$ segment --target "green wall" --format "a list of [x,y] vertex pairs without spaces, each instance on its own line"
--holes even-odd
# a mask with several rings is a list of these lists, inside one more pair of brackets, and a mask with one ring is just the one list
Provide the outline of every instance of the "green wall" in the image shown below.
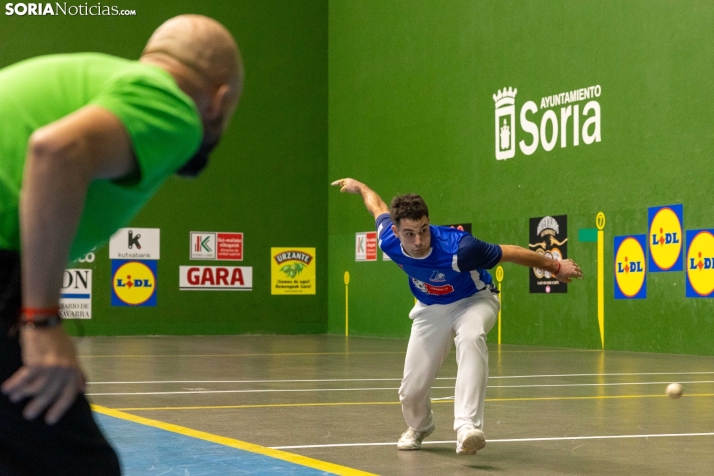
[[[474,234],[487,241],[527,246],[529,217],[568,214],[569,255],[580,264],[587,278],[570,286],[567,294],[529,294],[527,269],[506,263],[503,290],[503,343],[592,348],[601,347],[597,319],[596,243],[578,242],[577,229],[595,227],[595,214],[601,210],[608,217],[605,232],[605,348],[641,351],[714,354],[714,300],[685,298],[685,273],[649,273],[646,300],[614,300],[613,236],[648,233],[647,207],[683,203],[685,229],[714,227],[711,198],[705,188],[714,180],[711,101],[714,70],[714,7],[711,2],[629,1],[415,1],[331,0],[329,12],[329,179],[350,176],[366,182],[387,201],[397,193],[420,192],[430,206],[432,223],[471,222]],[[410,324],[407,314],[413,302],[407,288],[407,277],[391,262],[361,263],[354,262],[354,233],[373,229],[373,223],[358,197],[341,195],[332,189],[329,198],[329,333],[344,333],[344,271],[350,271],[350,335],[407,336]],[[513,159],[495,160],[493,95],[505,87],[517,88],[516,115],[527,100],[535,101],[540,110],[528,117],[539,123],[543,115],[540,98],[600,84],[601,141],[574,147],[570,130],[567,145],[526,155],[518,149]],[[515,139],[530,142],[530,136],[519,128]],[[552,108],[560,118],[560,106]]]
[[[326,219],[327,191],[324,185],[327,163],[327,1],[171,1],[116,1],[121,9],[136,9],[137,16],[115,17],[9,17],[0,11],[0,66],[41,54],[65,52],[96,51],[137,59],[152,31],[168,18],[183,13],[201,13],[218,19],[237,37],[246,65],[246,82],[241,104],[207,171],[195,182],[171,179],[131,224],[136,227],[161,228],[161,258],[158,264],[158,307],[126,308],[110,307],[110,263],[106,246],[98,250],[93,265],[93,318],[89,321],[68,321],[68,331],[92,335],[151,334],[286,333],[321,333],[326,331],[327,247]],[[189,231],[232,231],[245,233],[244,262],[224,262],[226,265],[253,266],[254,280],[252,292],[178,292],[179,265],[216,265],[220,262],[189,261]],[[317,294],[313,296],[270,296],[270,250],[271,246],[317,247]]]
[[[703,1],[424,1],[333,0],[329,2],[238,1],[232,2],[186,0],[171,2],[125,2],[120,7],[138,11],[134,17],[1,17],[0,66],[43,53],[98,51],[136,59],[153,29],[166,19],[179,13],[203,13],[219,19],[235,34],[243,52],[247,73],[244,97],[230,129],[204,176],[192,183],[172,178],[131,225],[162,228],[157,308],[118,308],[110,306],[110,264],[106,247],[98,250],[94,268],[93,320],[66,324],[71,332],[89,334],[344,333],[344,271],[350,271],[350,335],[408,336],[410,323],[406,315],[413,302],[405,275],[391,262],[355,263],[354,233],[373,229],[372,221],[358,197],[341,195],[326,185],[333,179],[348,175],[367,182],[387,200],[399,193],[420,192],[430,204],[432,223],[472,222],[474,235],[491,242],[527,245],[529,217],[568,214],[569,255],[580,263],[587,277],[561,296],[528,294],[528,269],[504,264],[503,343],[595,348],[600,346],[596,307],[596,244],[577,241],[578,229],[593,228],[596,212],[605,212],[605,279],[606,347],[612,349],[710,354],[714,329],[712,300],[684,298],[684,272],[648,274],[648,299],[633,302],[613,299],[613,236],[647,233],[647,206],[683,203],[685,229],[714,227],[706,185],[712,181],[712,74],[714,7]],[[529,99],[540,109],[527,117],[539,124],[544,114],[541,98],[599,84],[601,141],[574,146],[570,127],[566,146],[524,154],[519,148],[509,160],[495,160],[493,95],[505,87],[517,88],[516,116]],[[236,231],[245,233],[245,265],[254,268],[254,289],[250,292],[178,292],[178,266],[215,263],[190,261],[187,252],[189,231]],[[270,296],[270,246],[317,247],[317,296]],[[524,128],[516,127],[516,142],[531,140]],[[560,105],[551,108],[560,118]]]

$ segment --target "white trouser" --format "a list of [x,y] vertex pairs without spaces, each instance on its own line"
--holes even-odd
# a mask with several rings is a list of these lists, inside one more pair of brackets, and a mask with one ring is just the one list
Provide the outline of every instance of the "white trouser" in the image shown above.
[[408,426],[417,431],[425,431],[435,423],[431,408],[430,389],[445,358],[450,351],[452,338],[456,345],[457,374],[455,390],[454,415],[454,431],[466,426],[483,429],[484,403],[488,377],[488,351],[486,343],[486,336],[496,322],[500,304],[497,296],[487,289],[472,296],[447,305],[427,305],[417,302],[409,315],[413,322],[405,360],[404,374],[399,393],[404,417]]

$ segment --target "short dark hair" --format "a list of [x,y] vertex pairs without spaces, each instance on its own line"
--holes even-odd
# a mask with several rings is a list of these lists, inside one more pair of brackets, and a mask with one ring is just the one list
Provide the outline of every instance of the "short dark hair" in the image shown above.
[[407,194],[396,196],[392,199],[390,206],[390,216],[394,224],[398,226],[400,221],[405,218],[416,221],[420,220],[423,216],[429,217],[428,208],[422,197],[416,194]]

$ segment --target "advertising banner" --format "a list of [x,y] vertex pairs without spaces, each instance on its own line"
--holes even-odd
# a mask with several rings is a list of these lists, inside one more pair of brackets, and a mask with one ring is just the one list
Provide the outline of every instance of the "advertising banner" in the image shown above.
[[271,295],[311,295],[316,294],[316,281],[315,248],[297,248],[271,247]]
[[59,313],[61,318],[66,319],[91,319],[92,313],[92,269],[66,269],[64,273],[59,305],[60,309]]
[[243,290],[248,291],[252,290],[252,267],[212,266],[180,266],[180,280],[179,282],[180,290]]
[[[567,243],[568,239],[567,230],[567,215],[538,217],[530,219],[529,248],[534,251],[548,258],[555,260],[567,258]],[[539,268],[532,268],[530,274],[530,293],[567,293],[567,284],[559,281],[547,271]]]

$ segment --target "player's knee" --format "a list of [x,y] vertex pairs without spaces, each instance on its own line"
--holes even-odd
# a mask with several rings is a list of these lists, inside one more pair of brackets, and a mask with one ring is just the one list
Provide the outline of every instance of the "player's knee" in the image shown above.
[[408,405],[412,403],[416,403],[421,401],[428,395],[429,391],[429,385],[403,385],[399,388],[399,393],[400,403]]
[[459,333],[459,338],[462,342],[476,344],[485,343],[487,334],[481,325],[473,328],[466,329]]

